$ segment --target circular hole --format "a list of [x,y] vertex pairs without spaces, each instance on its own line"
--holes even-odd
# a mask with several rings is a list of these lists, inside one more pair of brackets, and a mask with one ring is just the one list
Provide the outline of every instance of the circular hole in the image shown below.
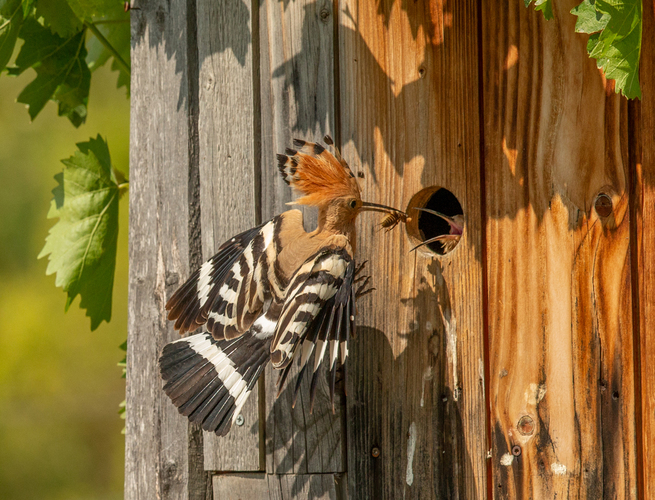
[[[414,247],[426,241],[434,240],[427,244],[421,246],[416,250],[426,254],[444,255],[454,249],[459,242],[464,226],[464,217],[461,205],[453,193],[446,189],[438,186],[433,186],[421,190],[412,197],[406,211],[410,218],[406,226],[407,232]],[[416,209],[423,208],[442,214],[446,218]]]
[[597,197],[595,201],[595,209],[597,213],[600,217],[607,217],[612,214],[613,205],[612,200],[610,196],[604,193],[600,193]]

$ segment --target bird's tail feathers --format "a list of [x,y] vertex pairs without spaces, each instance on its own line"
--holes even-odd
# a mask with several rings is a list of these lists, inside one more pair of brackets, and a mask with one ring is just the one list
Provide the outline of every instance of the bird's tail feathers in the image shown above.
[[236,339],[216,341],[209,333],[200,333],[170,343],[165,346],[159,361],[162,378],[165,380],[164,390],[182,415],[187,416],[191,422],[200,424],[204,430],[211,431],[221,436],[226,435],[239,414],[243,406],[270,358],[270,338],[261,338],[248,331]]

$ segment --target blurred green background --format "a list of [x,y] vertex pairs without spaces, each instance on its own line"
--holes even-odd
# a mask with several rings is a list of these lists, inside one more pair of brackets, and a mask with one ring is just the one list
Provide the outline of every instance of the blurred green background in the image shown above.
[[56,220],[46,218],[55,183],[53,176],[63,168],[59,161],[75,153],[76,144],[100,133],[108,142],[114,166],[125,173],[128,168],[129,138],[129,103],[124,89],[116,89],[116,73],[111,73],[107,65],[93,74],[86,124],[76,130],[66,118],[57,117],[56,105],[50,102],[32,124],[24,105],[15,102],[19,93],[35,76],[33,69],[17,78],[0,75],[0,185],[5,186],[0,202],[0,377],[0,499],[117,499],[123,497],[124,437],[121,432],[125,422],[118,417],[118,405],[124,399],[125,383],[117,364],[125,355],[118,347],[126,338],[127,312],[127,237],[128,211],[127,196],[121,200],[117,268],[114,290],[112,320],[91,333],[89,319],[79,307],[79,296],[68,311],[64,313],[66,294],[55,286],[55,276],[46,276],[47,258],[36,260],[49,229]]

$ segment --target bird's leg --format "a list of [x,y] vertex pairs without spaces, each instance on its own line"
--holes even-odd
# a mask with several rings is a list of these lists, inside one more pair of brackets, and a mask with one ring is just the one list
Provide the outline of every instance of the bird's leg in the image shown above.
[[359,283],[363,282],[357,289],[355,292],[355,298],[358,299],[370,293],[376,289],[373,288],[366,289],[372,276],[368,275],[362,275],[358,276],[365,266],[368,261],[366,259],[356,267],[354,274],[356,278],[354,279],[353,283]]

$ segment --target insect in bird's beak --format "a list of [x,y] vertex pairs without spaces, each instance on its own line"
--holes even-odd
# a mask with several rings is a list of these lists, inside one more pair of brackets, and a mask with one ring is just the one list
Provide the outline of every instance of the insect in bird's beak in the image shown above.
[[414,251],[420,247],[435,242],[440,242],[443,246],[444,253],[447,253],[454,249],[463,234],[464,220],[463,214],[458,214],[452,217],[443,214],[433,210],[425,208],[413,207],[414,209],[435,215],[446,221],[450,227],[449,234],[440,235],[425,241],[414,247],[409,251]]
[[401,222],[406,223],[408,220],[408,215],[404,212],[388,206],[367,202],[363,202],[361,211],[372,211],[386,213],[387,215],[382,219],[381,226],[389,231],[393,229]]

